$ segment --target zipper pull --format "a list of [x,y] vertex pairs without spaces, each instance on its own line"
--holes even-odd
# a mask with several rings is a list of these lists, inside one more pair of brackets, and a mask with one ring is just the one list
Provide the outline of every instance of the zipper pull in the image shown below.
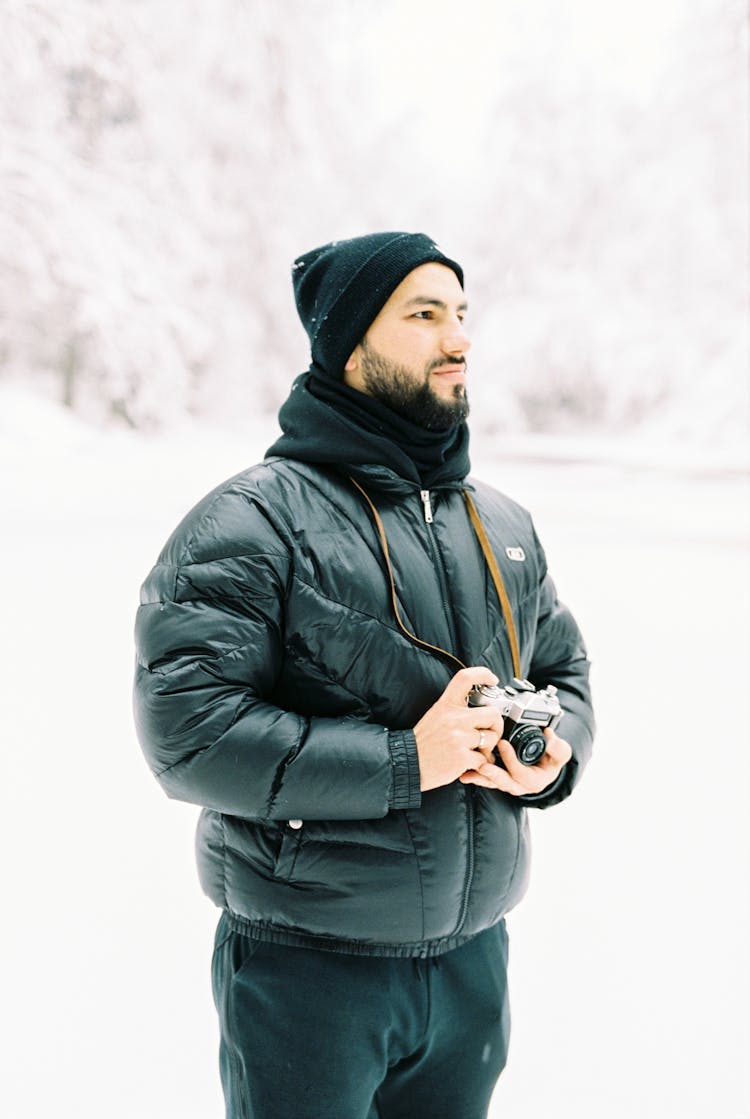
[[430,499],[430,490],[421,490],[420,495],[424,508],[424,514],[426,523],[431,524],[433,521],[433,516]]

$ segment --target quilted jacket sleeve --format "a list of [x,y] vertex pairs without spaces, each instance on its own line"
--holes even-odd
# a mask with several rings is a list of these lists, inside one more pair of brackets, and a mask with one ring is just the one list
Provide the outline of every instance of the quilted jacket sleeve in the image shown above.
[[534,649],[529,678],[538,689],[552,683],[557,688],[564,715],[557,732],[571,744],[573,755],[555,783],[541,793],[519,798],[520,803],[543,808],[558,803],[570,795],[591,755],[595,727],[589,681],[589,662],[580,629],[568,608],[559,601],[554,583],[547,570],[546,559],[541,545],[536,537],[541,575],[539,609]]
[[205,500],[177,530],[143,586],[136,624],[137,657],[134,696],[136,727],[147,761],[168,795],[231,815],[259,819],[361,819],[382,817],[391,809],[419,805],[419,776],[413,736],[351,718],[308,718],[268,703],[281,664],[283,607],[290,563],[288,552],[259,508],[249,504],[246,495],[229,491]]

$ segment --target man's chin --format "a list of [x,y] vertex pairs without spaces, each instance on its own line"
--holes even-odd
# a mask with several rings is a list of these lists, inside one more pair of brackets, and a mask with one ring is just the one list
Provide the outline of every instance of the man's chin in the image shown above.
[[429,402],[425,402],[420,423],[429,430],[436,431],[445,431],[465,421],[469,414],[469,404],[464,387],[460,385],[455,387],[455,391],[447,398],[435,392],[431,392]]

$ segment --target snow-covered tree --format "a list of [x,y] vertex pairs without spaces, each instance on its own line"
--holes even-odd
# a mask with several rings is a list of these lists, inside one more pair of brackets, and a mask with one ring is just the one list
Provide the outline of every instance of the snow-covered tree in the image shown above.
[[[486,193],[479,209],[496,214],[491,241],[483,231],[475,260],[482,273],[484,307],[483,351],[493,345],[500,378],[517,406],[509,413],[513,423],[545,430],[603,425],[621,430],[636,422],[696,435],[747,438],[747,43],[743,6],[733,0],[695,0],[643,25],[627,60],[624,56],[629,8],[617,8],[619,41],[589,28],[590,37],[581,44],[570,6],[548,5],[547,37],[538,50],[500,76],[487,136]],[[502,281],[490,288],[493,271]]]
[[595,424],[618,428],[657,417],[675,432],[741,434],[746,420],[747,36],[739,0],[700,0],[654,7],[545,0],[466,0],[459,21],[449,0],[382,0],[211,0],[4,0],[0,22],[0,377],[23,377],[82,413],[145,427],[190,413],[239,418],[250,408],[274,410],[307,357],[304,335],[295,320],[288,271],[293,256],[317,243],[377,228],[424,229],[465,263],[475,318],[472,390],[477,424],[492,429],[577,429]]
[[358,6],[312,0],[279,6],[269,0],[182,0],[134,0],[126,6],[78,0],[31,4],[12,0],[4,7],[0,37],[4,108],[0,135],[2,358],[5,370],[37,378],[70,405],[92,416],[113,412],[133,425],[147,425],[193,410],[232,408],[235,393],[266,406],[278,401],[278,376],[287,380],[302,337],[290,345],[288,263],[301,246],[290,242],[290,228],[324,240],[346,197],[347,182],[341,175],[342,138],[329,124],[356,115],[357,89],[340,105],[332,71],[343,84],[355,61],[337,49]]

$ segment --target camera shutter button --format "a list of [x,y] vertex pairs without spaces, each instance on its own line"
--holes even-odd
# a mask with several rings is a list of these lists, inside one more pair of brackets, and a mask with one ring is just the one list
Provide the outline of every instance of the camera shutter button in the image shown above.
[[300,819],[292,819],[288,821],[289,827],[296,830],[300,829],[303,825],[303,821]]

